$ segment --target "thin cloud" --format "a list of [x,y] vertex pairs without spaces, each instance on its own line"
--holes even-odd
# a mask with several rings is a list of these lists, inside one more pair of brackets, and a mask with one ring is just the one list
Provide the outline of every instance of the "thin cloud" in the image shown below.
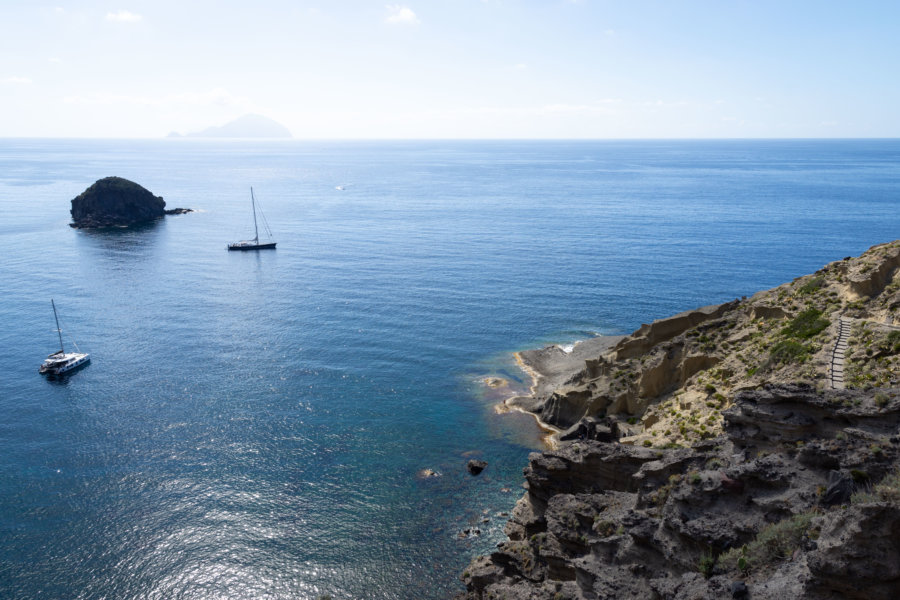
[[68,96],[63,98],[63,102],[69,104],[96,105],[103,105],[124,104],[128,105],[162,107],[183,106],[226,106],[247,107],[251,105],[247,98],[233,95],[225,89],[215,89],[204,92],[192,92],[159,96],[138,96],[102,93],[85,96]]
[[143,16],[126,10],[118,10],[120,11],[107,13],[105,17],[107,21],[131,23],[142,21]]
[[13,76],[0,79],[0,83],[14,85],[24,85],[31,84],[32,80],[29,78]]
[[488,116],[529,118],[547,116],[570,115],[612,115],[618,112],[614,106],[620,103],[620,99],[604,99],[592,104],[567,104],[563,103],[534,106],[506,107],[500,106],[485,106],[433,111],[425,111],[428,116],[433,118],[448,119],[463,116]]
[[417,16],[411,9],[406,6],[396,5],[387,5],[386,7],[389,13],[385,20],[386,23],[396,25],[418,25],[420,22]]
[[597,113],[610,114],[612,111],[607,104],[613,103],[605,100],[600,104],[580,104],[576,105],[570,104],[554,104],[541,107],[540,114],[564,114],[569,113],[584,114]]

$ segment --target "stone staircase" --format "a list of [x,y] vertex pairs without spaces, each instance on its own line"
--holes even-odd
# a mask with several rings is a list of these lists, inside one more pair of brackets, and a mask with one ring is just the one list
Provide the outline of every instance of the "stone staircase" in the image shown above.
[[845,389],[844,374],[844,367],[845,353],[847,349],[851,326],[851,319],[842,316],[840,319],[838,336],[833,350],[830,370],[831,374],[831,389]]

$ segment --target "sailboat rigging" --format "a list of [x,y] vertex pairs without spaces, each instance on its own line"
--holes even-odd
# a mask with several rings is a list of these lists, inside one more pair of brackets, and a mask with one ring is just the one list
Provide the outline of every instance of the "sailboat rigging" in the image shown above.
[[76,352],[65,352],[55,302],[51,299],[57,330],[59,337],[60,349],[47,357],[40,366],[39,370],[40,374],[59,375],[71,371],[89,362],[91,356],[87,353],[81,353],[78,348],[74,343]]
[[257,210],[259,210],[260,216],[266,231],[271,239],[271,232],[262,210],[257,208],[255,197],[251,186],[251,199],[253,212],[254,232],[254,238],[251,240],[238,241],[227,246],[228,250],[238,250],[243,251],[250,250],[273,249],[276,247],[276,242],[272,241],[261,243],[259,241],[259,236],[257,218]]

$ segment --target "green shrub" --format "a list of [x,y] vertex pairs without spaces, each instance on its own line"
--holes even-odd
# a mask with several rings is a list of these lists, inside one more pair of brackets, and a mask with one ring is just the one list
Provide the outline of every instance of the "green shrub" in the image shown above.
[[894,330],[887,335],[885,339],[885,351],[895,354],[900,352],[900,331]]
[[822,274],[817,276],[815,276],[797,290],[799,294],[804,295],[811,294],[823,287],[825,282],[825,278]]
[[602,537],[608,537],[612,535],[616,531],[616,527],[614,523],[610,521],[606,520],[599,520],[594,523],[593,527],[594,531],[598,533]]
[[698,569],[707,579],[712,575],[714,565],[716,561],[714,557],[711,552],[707,552],[702,555],[699,562]]
[[801,363],[808,359],[812,349],[809,346],[793,340],[782,340],[774,345],[770,353],[770,359],[773,363],[780,364]]
[[853,494],[851,498],[851,503],[856,504],[874,502],[888,502],[896,505],[900,505],[900,470],[898,470],[886,476],[881,482],[870,489],[861,490]]
[[715,470],[721,468],[724,464],[719,458],[713,457],[707,461],[706,466],[707,470]]
[[782,334],[792,338],[809,339],[821,332],[830,325],[830,321],[822,317],[822,311],[815,308],[808,308],[793,319],[781,330]]
[[753,541],[741,548],[734,548],[720,555],[718,559],[718,564],[723,571],[738,570],[745,573],[752,568],[764,568],[772,565],[779,561],[789,558],[802,542],[804,537],[816,537],[818,532],[811,528],[812,519],[816,516],[816,512],[811,511],[793,516],[780,522],[769,525],[761,530]]

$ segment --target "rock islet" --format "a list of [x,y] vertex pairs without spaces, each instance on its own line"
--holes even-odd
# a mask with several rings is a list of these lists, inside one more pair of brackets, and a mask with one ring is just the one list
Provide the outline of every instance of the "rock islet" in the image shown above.
[[194,211],[192,209],[180,208],[165,210],[166,203],[163,198],[154,194],[139,184],[124,178],[113,176],[100,179],[71,201],[72,227],[87,229],[96,228],[125,227],[154,221],[168,214],[176,215]]

